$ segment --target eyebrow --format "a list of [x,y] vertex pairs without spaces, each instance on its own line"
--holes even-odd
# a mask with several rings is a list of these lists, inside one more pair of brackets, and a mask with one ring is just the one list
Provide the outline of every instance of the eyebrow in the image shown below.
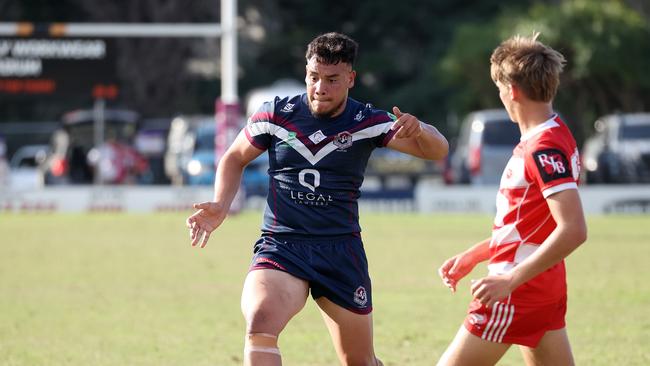
[[[339,73],[335,73],[333,74],[329,74],[323,75],[324,77],[329,78],[340,76],[342,75]],[[310,70],[309,72],[310,76],[312,74],[321,75],[316,71]]]

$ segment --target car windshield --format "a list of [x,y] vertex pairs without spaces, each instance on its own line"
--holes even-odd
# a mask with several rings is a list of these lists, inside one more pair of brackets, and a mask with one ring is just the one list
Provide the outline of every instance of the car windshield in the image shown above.
[[621,139],[629,140],[630,139],[650,139],[650,123],[645,124],[626,124],[622,127],[621,134]]
[[517,145],[520,139],[521,134],[518,125],[509,120],[500,120],[485,124],[483,139],[483,144],[490,145],[513,146]]

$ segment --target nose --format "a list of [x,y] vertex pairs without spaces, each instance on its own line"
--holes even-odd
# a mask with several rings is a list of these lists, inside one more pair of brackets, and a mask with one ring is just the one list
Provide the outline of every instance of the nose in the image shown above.
[[325,85],[322,81],[318,80],[314,85],[314,89],[316,94],[321,95],[325,94],[326,90]]

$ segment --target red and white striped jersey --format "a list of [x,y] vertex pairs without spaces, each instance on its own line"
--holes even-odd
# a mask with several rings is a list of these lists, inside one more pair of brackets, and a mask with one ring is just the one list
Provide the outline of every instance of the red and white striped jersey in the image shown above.
[[[576,189],[580,169],[578,152],[575,141],[569,129],[559,117],[555,116],[522,135],[520,143],[516,146],[502,176],[496,200],[497,212],[494,220],[490,250],[490,259],[488,267],[490,274],[500,274],[508,271],[532,254],[544,241],[555,228],[556,224],[546,202],[546,198],[558,192],[568,189]],[[518,302],[535,303],[540,304],[555,301],[566,293],[565,267],[562,261],[519,287],[512,295]]]

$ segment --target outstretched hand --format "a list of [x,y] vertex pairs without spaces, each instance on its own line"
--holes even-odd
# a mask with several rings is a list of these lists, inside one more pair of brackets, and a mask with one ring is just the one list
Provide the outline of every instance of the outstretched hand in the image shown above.
[[391,127],[392,130],[398,130],[394,137],[399,139],[403,138],[418,137],[422,132],[422,127],[419,120],[414,116],[408,113],[402,113],[398,107],[394,106],[393,109],[393,114],[398,118]]
[[226,216],[225,210],[216,202],[202,202],[204,203],[194,204],[193,208],[198,210],[186,220],[186,224],[190,231],[191,246],[197,246],[200,242],[200,247],[203,248],[207,245],[210,235],[215,229],[219,227],[224,220]]
[[476,264],[475,260],[472,260],[470,255],[462,253],[446,260],[438,270],[438,273],[446,287],[449,287],[452,292],[455,292],[457,283],[464,277],[472,271]]

